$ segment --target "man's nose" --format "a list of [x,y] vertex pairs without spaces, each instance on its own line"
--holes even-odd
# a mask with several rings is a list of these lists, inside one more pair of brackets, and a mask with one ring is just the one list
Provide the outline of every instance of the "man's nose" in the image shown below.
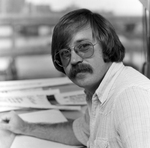
[[83,61],[83,58],[78,55],[73,49],[71,52],[71,58],[70,63],[74,65],[78,63]]

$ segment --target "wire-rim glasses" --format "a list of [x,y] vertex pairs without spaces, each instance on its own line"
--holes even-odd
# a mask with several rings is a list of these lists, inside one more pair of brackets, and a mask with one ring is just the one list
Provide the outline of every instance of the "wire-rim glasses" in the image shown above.
[[[94,51],[94,46],[98,43],[93,44],[93,43],[86,41],[81,42],[80,44],[78,44],[73,48],[76,54],[80,56],[80,57],[84,59],[89,58],[93,55]],[[71,49],[69,48],[64,48],[66,49],[61,49],[60,51],[55,54],[54,58],[54,62],[58,64],[60,67],[64,67],[64,68],[68,66],[70,62],[71,58]]]

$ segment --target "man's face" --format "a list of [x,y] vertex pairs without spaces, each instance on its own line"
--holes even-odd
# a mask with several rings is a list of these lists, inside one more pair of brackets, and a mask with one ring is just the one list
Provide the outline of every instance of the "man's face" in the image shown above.
[[[71,48],[71,59],[69,64],[64,70],[66,74],[73,82],[79,86],[89,90],[91,91],[95,91],[95,90],[99,85],[101,81],[109,67],[110,67],[111,63],[104,63],[103,58],[102,52],[102,48],[101,47],[96,39],[94,39],[93,40],[92,31],[90,27],[85,27],[85,28],[77,32],[73,37],[69,47]],[[83,58],[78,55],[74,50],[74,46],[83,42],[91,42],[94,46],[94,52],[92,56],[88,58]]]

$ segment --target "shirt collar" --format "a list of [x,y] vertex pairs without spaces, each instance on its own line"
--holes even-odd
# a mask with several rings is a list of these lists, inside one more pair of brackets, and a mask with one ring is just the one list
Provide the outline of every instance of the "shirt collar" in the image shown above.
[[95,98],[98,98],[101,103],[105,102],[108,97],[108,95],[116,79],[124,67],[123,63],[122,62],[118,63],[115,63],[114,61],[110,67],[107,72],[99,86],[95,92],[96,93],[92,96],[94,97],[95,95],[99,96]]

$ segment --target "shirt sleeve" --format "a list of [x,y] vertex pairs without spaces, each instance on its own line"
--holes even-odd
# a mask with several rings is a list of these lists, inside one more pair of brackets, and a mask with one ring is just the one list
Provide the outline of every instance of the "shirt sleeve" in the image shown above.
[[131,87],[133,88],[129,88],[122,92],[119,96],[117,100],[116,107],[115,105],[116,117],[115,121],[116,123],[116,128],[121,142],[124,148],[150,148],[150,91],[144,89],[139,87]]
[[89,137],[90,134],[89,129],[89,116],[88,109],[86,109],[85,114],[81,117],[77,119],[73,122],[73,130],[75,134],[75,135],[80,142],[84,145],[88,145],[87,144]]

